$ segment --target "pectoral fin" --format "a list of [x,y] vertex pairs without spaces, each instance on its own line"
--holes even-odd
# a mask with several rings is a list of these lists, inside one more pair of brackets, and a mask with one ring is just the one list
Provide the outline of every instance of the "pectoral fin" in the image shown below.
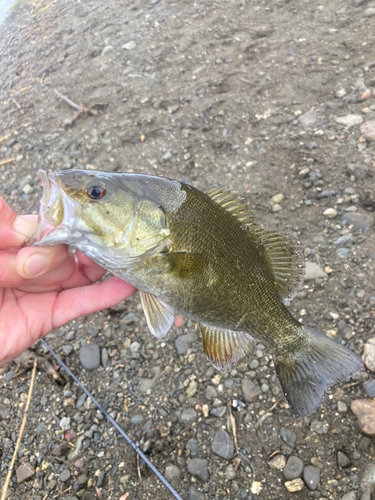
[[209,326],[200,325],[200,329],[202,336],[204,349],[209,360],[218,370],[229,371],[243,358],[251,353],[253,345],[253,339],[249,334],[241,332],[237,332],[229,330],[219,330]]
[[156,297],[154,295],[140,291],[141,301],[144,311],[150,332],[159,339],[166,335],[173,323],[174,319],[174,309],[166,304]]

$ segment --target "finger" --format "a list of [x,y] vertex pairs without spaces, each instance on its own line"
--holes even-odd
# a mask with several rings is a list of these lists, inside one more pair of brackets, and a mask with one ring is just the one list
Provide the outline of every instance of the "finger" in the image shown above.
[[59,293],[55,302],[52,319],[51,329],[57,328],[72,320],[100,310],[111,307],[134,294],[137,290],[133,286],[116,277],[103,282],[92,285],[69,289]]
[[21,277],[27,279],[36,278],[48,273],[50,271],[57,268],[68,258],[69,248],[67,245],[59,245],[54,247],[31,247],[23,248],[17,253],[16,264],[16,270]]
[[61,283],[61,287],[64,289],[73,288],[81,286],[88,285],[92,284],[100,280],[104,275],[107,272],[88,257],[81,252],[77,250],[76,268],[74,272],[66,282]]
[[30,219],[28,216],[18,216],[10,207],[3,198],[0,198],[0,232],[1,236],[0,241],[0,250],[22,245],[25,241],[27,239],[34,235],[37,229],[38,225],[35,220]]
[[176,315],[174,319],[174,325],[177,327],[182,327],[184,324],[184,316],[180,315]]

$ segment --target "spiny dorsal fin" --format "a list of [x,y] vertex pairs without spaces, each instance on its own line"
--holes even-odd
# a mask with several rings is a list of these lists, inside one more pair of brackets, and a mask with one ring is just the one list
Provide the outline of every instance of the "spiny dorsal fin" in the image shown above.
[[270,230],[272,231],[259,231],[258,236],[259,240],[264,248],[264,256],[272,273],[275,283],[276,291],[281,298],[291,298],[296,294],[303,282],[304,268],[304,262],[299,248],[299,244],[286,235]]
[[211,363],[219,370],[229,371],[244,357],[251,353],[253,346],[253,339],[249,334],[245,333],[222,329],[218,329],[200,324],[200,329],[202,336],[204,349],[207,356]]
[[253,217],[252,212],[247,209],[247,205],[243,199],[237,197],[237,193],[231,191],[220,188],[216,188],[205,192],[209,197],[224,208],[231,214],[237,218],[243,225],[250,227],[254,225]]

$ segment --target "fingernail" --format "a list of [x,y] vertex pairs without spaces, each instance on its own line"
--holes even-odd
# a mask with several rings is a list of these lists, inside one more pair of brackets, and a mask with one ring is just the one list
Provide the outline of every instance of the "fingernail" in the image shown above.
[[34,253],[27,258],[24,264],[23,269],[25,275],[27,276],[34,277],[41,273],[47,266],[48,262],[45,255],[41,253]]
[[28,238],[33,236],[36,232],[38,228],[38,223],[34,221],[22,216],[18,216],[15,221],[13,225],[14,230],[18,233],[19,233]]

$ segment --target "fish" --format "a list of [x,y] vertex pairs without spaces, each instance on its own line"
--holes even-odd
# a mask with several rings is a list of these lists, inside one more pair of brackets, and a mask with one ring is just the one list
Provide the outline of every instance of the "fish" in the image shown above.
[[229,190],[218,188],[203,192],[186,183],[162,177],[133,173],[113,173],[85,170],[71,170],[52,172],[41,170],[39,174],[44,189],[40,205],[38,230],[30,244],[41,246],[65,243],[81,251],[106,270],[130,283],[140,291],[140,297],[150,333],[159,339],[166,335],[173,323],[174,315],[183,315],[198,324],[208,360],[219,370],[229,371],[253,352],[255,339],[264,343],[272,352],[275,369],[285,396],[293,412],[300,417],[310,414],[319,406],[328,388],[340,381],[349,378],[361,369],[362,361],[353,351],[337,343],[314,328],[301,324],[286,307],[285,300],[294,296],[303,282],[304,266],[298,244],[289,237],[274,230],[264,230],[255,221],[244,200]]

